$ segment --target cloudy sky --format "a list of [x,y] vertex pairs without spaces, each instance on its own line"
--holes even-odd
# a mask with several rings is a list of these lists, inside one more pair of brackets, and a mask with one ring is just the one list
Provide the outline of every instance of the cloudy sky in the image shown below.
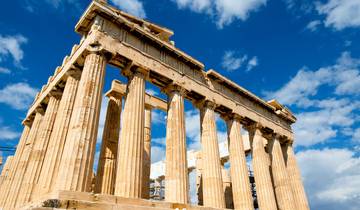
[[[205,64],[206,69],[214,69],[256,94],[266,99],[275,98],[287,106],[296,114],[298,121],[293,127],[296,138],[296,150],[306,189],[312,209],[323,210],[341,209],[346,210],[356,210],[360,205],[360,99],[360,0],[155,0],[109,0],[111,4],[132,14],[145,18],[174,30],[175,34],[172,38],[178,47]],[[88,4],[89,0],[15,0],[3,1],[0,10],[0,146],[15,146],[22,131],[21,122],[34,96],[62,61],[64,55],[69,54],[72,45],[79,42],[79,37],[74,31],[74,26],[81,14]],[[164,159],[165,123],[165,114],[157,111],[153,113],[153,162]],[[188,149],[199,149],[199,115],[197,110],[187,101],[186,112]],[[110,81],[115,78],[122,79],[117,69],[108,67],[105,90],[109,88]],[[226,128],[222,120],[218,119],[219,142],[226,139]],[[99,138],[102,131],[106,102],[106,98],[103,102]],[[148,85],[147,90],[162,97],[157,88]],[[8,152],[2,152],[3,157],[12,154]]]

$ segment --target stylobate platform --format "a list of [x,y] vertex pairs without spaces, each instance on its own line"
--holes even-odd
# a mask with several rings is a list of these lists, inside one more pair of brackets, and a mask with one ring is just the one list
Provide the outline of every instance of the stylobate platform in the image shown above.
[[107,210],[132,210],[136,209],[141,210],[151,210],[149,209],[158,210],[180,209],[195,210],[201,210],[208,209],[219,210],[219,209],[200,206],[172,203],[161,201],[155,201],[140,199],[125,198],[117,196],[111,195],[98,194],[82,192],[66,191],[60,191],[58,192],[49,194],[44,196],[36,202],[27,205],[22,207],[23,210],[27,209],[36,210],[59,209],[68,209]]

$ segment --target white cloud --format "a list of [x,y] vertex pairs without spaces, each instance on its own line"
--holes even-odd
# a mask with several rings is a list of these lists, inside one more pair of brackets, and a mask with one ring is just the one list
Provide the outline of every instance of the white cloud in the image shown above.
[[23,50],[21,49],[21,45],[25,43],[27,43],[27,38],[21,35],[7,36],[0,35],[0,61],[4,60],[4,59],[10,55],[11,55],[15,63],[16,64],[20,64],[20,62],[23,58],[24,54]]
[[200,141],[200,114],[198,110],[196,109],[192,110],[189,110],[185,112],[186,137],[190,139],[190,143],[188,146],[189,150],[198,150],[201,148]]
[[101,106],[100,114],[99,118],[99,122],[97,138],[97,143],[100,144],[101,144],[103,132],[106,118],[106,115],[109,98],[103,95]]
[[302,12],[306,13],[310,13],[312,12],[314,8],[313,1],[311,0],[283,0],[285,3],[287,7],[287,9],[292,11],[299,10]]
[[345,28],[352,27],[360,27],[360,0],[328,0],[327,3],[322,4],[318,2],[316,8],[319,14],[327,16],[324,21],[325,26],[334,28],[337,30],[341,30]]
[[32,102],[37,92],[37,90],[26,83],[21,82],[19,83],[10,84],[1,89],[0,90],[0,103],[2,103],[6,104],[15,109],[19,110],[23,110],[27,108]]
[[316,31],[321,24],[321,21],[319,20],[315,20],[310,22],[309,22],[307,26],[306,25],[306,29],[307,29],[313,32]]
[[326,67],[320,68],[314,71],[308,70],[304,68],[299,71],[294,78],[293,78],[279,90],[274,92],[267,92],[267,98],[275,98],[288,105],[296,105],[302,107],[310,106],[312,102],[309,98],[316,95],[320,86],[326,85],[335,87],[334,93],[338,95],[348,95],[352,94],[359,95],[360,81],[360,59],[353,59],[348,52],[344,52],[334,65]]
[[0,128],[0,140],[10,140],[18,138],[21,134],[18,132],[13,130],[9,127],[5,126],[1,127]]
[[357,128],[354,132],[352,137],[353,139],[356,143],[360,143],[360,128]]
[[357,210],[360,205],[360,158],[356,156],[354,152],[347,149],[324,149],[322,150],[308,150],[297,153],[297,158],[302,174],[304,183],[308,196],[311,207],[311,209],[320,209],[333,210],[337,209],[352,210]]
[[141,18],[145,18],[146,16],[146,14],[142,2],[138,0],[111,0],[111,1],[114,5],[118,7],[122,10],[136,16]]
[[156,143],[157,144],[165,147],[166,143],[166,137],[160,137],[158,138],[153,138],[151,139],[151,143]]
[[153,111],[152,109],[152,123],[157,124],[166,124],[166,112],[162,111],[163,110],[158,110],[154,109]]
[[247,55],[242,56],[240,57],[236,56],[234,51],[226,51],[222,59],[222,64],[221,64],[224,69],[228,71],[233,71],[239,69],[242,65],[247,59]]
[[360,103],[352,103],[351,101],[344,99],[330,99],[314,102],[314,107],[320,108],[320,110],[314,111],[305,111],[301,113],[297,114],[298,121],[293,126],[295,133],[296,140],[298,140],[294,142],[298,145],[306,146],[310,146],[319,143],[324,142],[329,139],[336,137],[339,131],[344,128],[348,128],[356,122],[354,120],[355,116],[354,111],[360,108]]
[[146,89],[146,93],[154,96],[158,95],[158,92],[153,89],[152,89],[148,88],[150,89]]
[[240,20],[245,21],[249,17],[250,13],[258,10],[262,6],[266,5],[267,0],[241,0],[243,1],[235,0],[172,0],[177,3],[177,6],[181,9],[187,8],[194,12],[207,14],[215,18],[217,26],[221,28],[232,23],[232,22],[236,20]]
[[0,73],[6,74],[10,74],[11,72],[8,68],[0,67]]
[[152,145],[151,150],[151,162],[153,163],[163,160],[165,160],[165,152],[166,152],[164,147],[161,147]]
[[250,59],[249,60],[248,55],[237,55],[237,53],[233,51],[225,51],[224,56],[223,54],[221,66],[227,71],[231,72],[241,68],[243,65],[246,66],[246,71],[250,71],[251,70],[258,65],[258,58],[255,56]]
[[96,171],[97,171],[99,160],[100,155],[100,151],[96,151],[94,158],[94,163],[93,170]]
[[179,8],[183,9],[188,8],[192,10],[192,11],[199,12],[209,12],[210,14],[211,10],[209,9],[211,9],[213,2],[212,0],[176,0],[176,2]]
[[249,60],[247,66],[247,71],[250,71],[251,70],[257,66],[258,66],[258,64],[259,62],[257,57],[255,56]]
[[[360,59],[353,59],[348,52],[344,52],[334,65],[320,68],[318,70],[312,71],[305,68],[301,69],[290,81],[277,91],[273,92],[267,93],[267,98],[277,98],[281,103],[303,109],[297,116],[298,120],[294,126],[295,136],[297,140],[295,144],[306,146],[310,146],[315,144],[324,142],[328,140],[336,137],[340,134],[348,136],[353,132],[352,126],[360,119],[357,112],[360,108],[360,103],[357,99],[359,95],[360,81]],[[323,91],[321,95],[317,92],[324,87],[327,89],[327,93]]]
[[216,0],[215,2],[218,19],[217,24],[219,27],[223,27],[224,25],[228,25],[234,21],[235,20],[239,19],[243,21],[247,19],[251,12],[256,11],[262,6],[266,4],[267,0],[240,0],[242,1],[236,0]]

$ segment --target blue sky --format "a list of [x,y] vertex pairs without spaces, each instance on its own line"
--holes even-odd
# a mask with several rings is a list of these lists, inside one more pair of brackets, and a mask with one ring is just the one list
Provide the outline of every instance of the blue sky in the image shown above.
[[[355,210],[360,206],[360,114],[360,90],[360,0],[323,0],[319,1],[297,0],[109,0],[109,3],[131,13],[172,29],[175,33],[172,38],[175,42],[176,46],[205,64],[206,69],[214,69],[256,94],[266,99],[276,98],[287,106],[296,114],[298,121],[294,126],[297,155],[312,208],[322,210],[340,209]],[[0,146],[15,146],[21,133],[22,128],[20,124],[33,97],[70,51],[73,44],[78,43],[80,38],[74,31],[74,26],[89,2],[85,0],[15,0],[2,2],[0,10]],[[153,161],[164,159],[165,114],[156,110],[153,122]],[[199,149],[199,123],[197,110],[187,101],[186,112],[188,145],[189,149]],[[112,79],[117,78],[126,81],[119,76],[119,71],[109,67],[107,73],[105,91],[109,86]],[[224,142],[226,135],[226,125],[218,119],[219,140]],[[148,85],[147,90],[164,98],[155,87]],[[104,117],[102,113],[100,125],[99,140],[101,136]],[[106,98],[101,109],[103,114],[106,107]],[[4,157],[11,154],[3,152]]]

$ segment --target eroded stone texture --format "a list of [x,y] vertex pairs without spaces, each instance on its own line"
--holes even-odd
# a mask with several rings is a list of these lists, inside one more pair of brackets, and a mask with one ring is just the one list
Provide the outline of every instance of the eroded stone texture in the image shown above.
[[3,183],[7,178],[8,180],[8,176],[9,174],[10,168],[12,168],[13,162],[13,160],[14,156],[8,156],[6,161],[2,169],[0,177],[0,187],[1,187]]
[[28,122],[24,124],[24,128],[17,147],[13,160],[13,164],[8,173],[8,178],[4,181],[0,187],[0,191],[3,196],[0,197],[0,207],[3,207],[8,194],[10,189],[13,185],[13,182],[16,177],[18,173],[17,172],[19,164],[20,159],[22,156],[26,142],[30,132],[31,126],[32,123]]
[[274,186],[275,193],[279,210],[291,210],[296,208],[294,201],[288,174],[286,168],[284,158],[278,136],[273,136],[269,143],[269,152],[271,155],[271,163],[272,163],[271,167],[272,175]]
[[18,169],[16,170],[16,174],[12,183],[4,205],[5,209],[13,209],[19,194],[19,190],[21,186],[27,166],[29,161],[30,155],[36,142],[38,134],[39,134],[39,128],[42,121],[44,117],[44,113],[42,109],[37,109],[33,123],[27,139],[26,140],[23,153],[20,158],[19,161]]
[[144,146],[143,167],[143,173],[142,194],[142,198],[147,199],[149,199],[150,195],[150,179],[151,159],[151,119],[152,119],[151,115],[152,111],[151,107],[145,107],[145,123],[144,130],[145,128],[144,135]]
[[252,147],[252,162],[254,173],[255,182],[256,188],[257,198],[260,209],[269,210],[277,210],[277,206],[275,198],[274,191],[271,178],[270,169],[270,163],[269,156],[266,152],[264,146],[264,138],[259,128],[257,127],[249,129],[249,136]]
[[165,200],[169,202],[181,203],[186,204],[188,201],[188,176],[187,169],[186,146],[185,120],[184,111],[184,99],[182,90],[179,87],[175,86],[169,88],[168,93],[168,108],[167,117],[166,140],[166,155],[165,178]]
[[203,189],[203,200],[204,206],[208,207],[219,208],[225,208],[225,203],[223,187],[222,178],[220,158],[219,148],[218,144],[217,131],[215,119],[214,104],[210,102],[205,102],[200,110],[201,126],[202,163],[203,167],[202,175]]
[[59,105],[61,96],[57,93],[54,93],[54,95],[50,96],[49,102],[46,109],[44,117],[42,121],[39,129],[39,133],[34,144],[34,146],[30,154],[29,159],[23,181],[22,180],[21,186],[16,204],[19,206],[29,202],[32,198],[34,188],[40,173],[43,162],[47,148],[53,128]]
[[55,189],[55,183],[58,173],[60,160],[63,153],[64,146],[69,127],[70,120],[73,109],[74,103],[79,81],[80,76],[80,72],[74,70],[68,77],[66,83],[59,106],[59,108],[54,125],[53,131],[51,135],[50,140],[45,157],[44,162],[38,181],[36,192],[37,196],[40,196],[49,192]]
[[120,118],[122,106],[121,96],[120,95],[116,97],[114,96],[109,96],[109,100],[107,110],[105,122],[103,133],[97,173],[96,177],[95,190],[96,193],[107,194],[114,194],[116,173],[116,162],[118,146],[119,139],[120,125]]
[[249,210],[254,209],[253,204],[253,200],[250,187],[249,176],[248,168],[246,162],[246,158],[243,141],[241,133],[241,126],[239,116],[235,116],[227,120],[228,134],[229,147],[230,169],[232,184],[233,200],[235,209],[244,210]]
[[120,133],[120,138],[119,151],[117,160],[117,174],[115,188],[115,195],[118,195],[122,197],[135,198],[141,198],[142,182],[143,152],[144,154],[144,122],[145,114],[144,110],[145,106],[145,75],[140,72],[136,72],[129,77],[129,78],[124,108],[122,116],[122,127]]
[[285,157],[287,172],[288,173],[291,186],[296,207],[297,210],[308,210],[310,209],[302,181],[301,176],[301,174],[297,164],[296,157],[294,153],[292,144],[288,144],[283,146],[283,152]]
[[59,174],[57,180],[57,189],[79,191],[89,191],[91,187],[91,176],[93,172],[93,164],[95,152],[95,147],[99,121],[99,117],[105,73],[106,60],[100,52],[93,50],[86,57],[80,81],[70,122],[69,129],[64,148],[64,152],[62,156],[59,168]]

